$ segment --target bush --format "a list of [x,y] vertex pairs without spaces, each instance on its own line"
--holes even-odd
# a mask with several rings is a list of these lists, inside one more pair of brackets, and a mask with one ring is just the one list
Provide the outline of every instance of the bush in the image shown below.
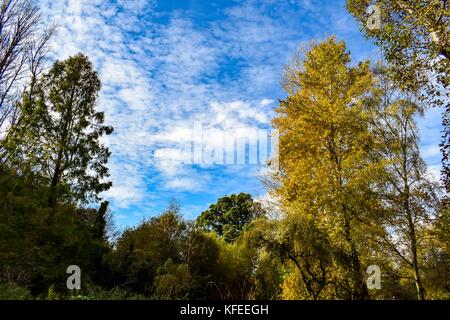
[[0,283],[0,300],[30,300],[34,298],[32,296],[28,289],[21,287],[14,283]]

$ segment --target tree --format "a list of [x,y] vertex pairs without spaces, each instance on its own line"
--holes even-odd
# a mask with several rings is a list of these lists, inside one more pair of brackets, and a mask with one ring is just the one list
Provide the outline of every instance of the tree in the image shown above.
[[[117,274],[114,280],[114,285],[121,285],[135,292],[142,293],[149,295],[154,294],[154,286],[156,277],[163,275],[172,270],[176,270],[178,265],[183,263],[183,257],[180,253],[184,240],[183,236],[186,230],[186,226],[178,214],[178,210],[170,207],[160,215],[147,220],[134,228],[127,228],[120,237],[117,242],[112,264],[113,274]],[[160,283],[156,285],[161,289],[162,293],[167,293],[164,283]],[[160,277],[158,281],[166,282],[171,277]],[[166,294],[164,298],[168,298]]]
[[44,187],[40,183],[39,177],[30,175],[19,175],[16,171],[0,165],[0,283],[18,284],[29,289],[34,296],[44,293],[52,284],[57,292],[67,292],[65,284],[67,277],[66,270],[69,265],[76,264],[83,269],[83,283],[87,286],[93,281],[98,281],[101,277],[103,256],[109,251],[109,244],[104,241],[105,235],[100,235],[96,222],[99,217],[99,212],[94,209],[77,208],[73,203],[63,204],[58,204],[53,208],[47,208],[47,199],[42,197]]
[[417,1],[399,0],[380,0],[376,2],[381,21],[380,28],[372,28],[370,23],[371,15],[378,14],[378,12],[368,12],[368,6],[374,1],[368,0],[347,0],[347,8],[360,23],[365,34],[379,45],[385,57],[392,67],[393,71],[393,77],[401,89],[414,92],[423,91],[422,99],[427,101],[431,105],[444,107],[443,120],[444,131],[442,138],[441,148],[443,155],[443,179],[448,191],[450,191],[450,170],[449,166],[450,152],[450,97],[449,93],[450,79],[450,39],[448,31],[450,27],[450,2],[446,0],[421,0]]
[[379,223],[386,228],[386,232],[378,234],[383,245],[399,259],[398,265],[404,265],[406,270],[402,276],[406,278],[410,277],[415,283],[418,299],[425,299],[425,290],[422,279],[423,260],[420,256],[421,250],[420,246],[427,236],[426,232],[436,215],[438,200],[436,191],[440,188],[428,179],[426,165],[420,156],[418,135],[415,117],[421,115],[423,111],[410,94],[402,93],[388,75],[389,70],[385,68],[378,68],[380,94],[378,102],[371,109],[371,125],[374,135],[378,138],[377,147],[372,149],[375,161],[384,162],[383,173],[380,178],[378,186],[375,190],[381,198],[384,204],[384,214],[377,216]]
[[227,242],[234,242],[240,234],[249,223],[255,218],[264,214],[262,207],[259,203],[253,201],[251,195],[245,193],[241,193],[220,198],[217,203],[210,206],[209,209],[201,213],[197,220],[198,225],[205,228],[206,230],[215,232],[220,236],[224,238]]
[[285,74],[285,87],[289,96],[280,102],[274,124],[280,133],[279,152],[280,170],[274,177],[278,186],[273,192],[280,200],[284,213],[310,217],[316,227],[329,237],[329,242],[333,247],[335,266],[345,275],[341,278],[343,285],[340,293],[345,298],[367,299],[369,297],[363,276],[363,254],[370,242],[361,220],[369,223],[371,214],[379,204],[367,191],[370,187],[371,176],[369,172],[377,169],[377,164],[372,162],[367,153],[370,148],[372,139],[368,126],[367,114],[364,110],[366,97],[372,92],[374,80],[367,61],[354,67],[349,66],[350,58],[344,42],[338,42],[333,36],[324,41],[313,44],[303,60],[295,56],[291,65],[287,67]]
[[254,277],[254,272],[257,267],[257,258],[255,248],[250,247],[240,238],[231,243],[227,242],[223,238],[219,238],[215,235],[218,246],[219,256],[212,274],[210,282],[211,290],[210,297],[222,300],[245,300],[254,297],[255,284]]
[[109,176],[106,164],[110,155],[108,148],[103,145],[100,140],[103,135],[110,135],[114,128],[104,125],[104,114],[95,110],[98,95],[101,85],[98,75],[87,57],[79,54],[64,61],[56,61],[50,71],[41,77],[38,81],[30,99],[25,96],[22,108],[22,120],[20,125],[13,130],[5,144],[13,155],[12,160],[24,171],[31,170],[42,175],[49,187],[48,196],[48,205],[53,206],[57,200],[74,200],[82,202],[99,199],[99,193],[111,188],[111,182],[105,182],[104,178]]
[[311,218],[305,215],[290,214],[278,221],[271,221],[264,219],[260,219],[255,223],[257,232],[264,248],[282,261],[287,261],[286,267],[292,270],[284,280],[282,285],[283,289],[281,293],[284,298],[289,299],[310,299],[317,300],[321,298],[331,298],[333,279],[331,273],[332,265],[332,247],[329,242],[329,238],[323,230],[320,230]]
[[421,247],[421,254],[423,255],[426,262],[423,267],[423,282],[427,289],[427,297],[434,299],[450,299],[450,211],[446,200],[440,204],[437,216],[430,228],[426,230],[426,236]]
[[42,22],[42,17],[34,1],[30,0],[0,0],[0,134],[6,130],[11,124],[14,125],[19,121],[20,115],[19,100],[24,88],[23,87],[24,82],[28,85],[28,89],[32,92],[36,80],[40,75],[43,70],[48,41],[53,33],[53,27],[45,29]]

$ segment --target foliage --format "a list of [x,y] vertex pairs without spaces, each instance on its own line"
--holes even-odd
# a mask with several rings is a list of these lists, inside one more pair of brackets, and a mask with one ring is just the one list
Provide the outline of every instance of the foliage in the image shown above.
[[207,298],[226,299],[244,299],[249,297],[253,288],[253,281],[252,277],[254,257],[253,251],[240,240],[230,244],[213,234],[204,233],[196,228],[189,222],[182,220],[177,212],[169,209],[158,216],[145,221],[135,228],[126,230],[118,240],[116,249],[110,257],[111,266],[117,282],[111,284],[120,287],[158,299],[183,299],[190,298],[203,299]]
[[28,289],[21,287],[14,283],[9,282],[11,283],[0,283],[0,300],[29,300],[33,297],[32,296]]
[[83,202],[87,202],[91,200],[99,200],[99,193],[110,188],[112,183],[103,181],[109,175],[106,164],[110,155],[108,148],[103,145],[100,140],[103,135],[110,135],[113,131],[112,127],[104,126],[104,114],[95,110],[98,95],[101,85],[97,73],[86,56],[79,54],[64,61],[56,61],[50,71],[42,76],[37,82],[33,93],[29,96],[24,95],[21,123],[11,131],[5,143],[6,147],[15,158],[11,162],[19,167],[22,172],[38,172],[49,186],[48,195],[49,206],[54,205],[57,200],[73,200]]
[[434,299],[450,299],[450,214],[449,205],[446,198],[441,204],[437,213],[437,216],[432,226],[428,231],[427,236],[422,247],[422,253],[426,259],[426,263],[423,264],[424,282],[430,297]]
[[1,167],[0,175],[0,281],[12,282],[30,289],[33,294],[39,294],[46,291],[53,284],[56,291],[65,290],[66,268],[73,264],[79,265],[85,271],[83,275],[86,281],[99,279],[102,268],[102,257],[109,249],[102,236],[97,235],[98,225],[98,211],[93,209],[77,208],[71,204],[58,205],[53,208],[46,207],[46,199],[42,199],[41,195],[42,191],[33,179],[29,175],[25,179],[11,170]]
[[450,81],[450,40],[448,32],[450,25],[450,3],[446,0],[421,0],[417,1],[395,0],[380,0],[375,3],[380,10],[381,24],[380,29],[371,30],[367,24],[369,17],[368,8],[372,1],[368,0],[347,0],[347,8],[360,23],[362,31],[370,38],[375,40],[392,69],[392,78],[402,90],[412,92],[420,92],[422,100],[426,101],[431,106],[441,106],[445,108],[443,115],[443,123],[444,129],[441,146],[443,155],[443,179],[448,190],[450,190],[449,162],[450,150],[450,95],[449,91]]
[[289,95],[286,100],[281,101],[274,124],[280,133],[280,173],[273,178],[279,181],[279,187],[273,191],[280,199],[285,213],[308,217],[314,228],[325,233],[335,255],[335,267],[340,269],[342,275],[346,274],[341,293],[345,298],[369,298],[362,276],[362,243],[366,243],[364,227],[359,221],[368,221],[378,202],[368,193],[371,171],[377,170],[377,164],[373,163],[366,153],[371,146],[372,137],[368,128],[367,115],[364,109],[366,98],[372,91],[374,80],[367,61],[354,67],[349,66],[350,57],[345,48],[345,44],[332,37],[321,43],[313,43],[311,49],[307,52],[303,61],[296,57],[291,65],[286,69],[285,87]]
[[389,78],[389,70],[379,67],[379,76],[380,100],[371,110],[372,115],[371,126],[372,130],[378,139],[377,146],[371,153],[377,161],[384,162],[383,174],[379,176],[379,180],[374,191],[384,202],[384,214],[376,217],[377,224],[386,227],[386,232],[376,234],[382,245],[386,246],[388,251],[392,251],[397,257],[397,263],[405,268],[402,273],[403,276],[410,276],[415,282],[419,299],[425,299],[425,290],[422,284],[420,246],[427,234],[426,230],[431,227],[431,222],[436,214],[439,186],[428,179],[426,166],[419,153],[419,143],[415,118],[422,114],[422,109],[410,95],[403,94]]
[[251,221],[253,219],[264,214],[261,204],[254,202],[250,194],[240,193],[220,198],[217,203],[210,206],[208,210],[201,213],[197,220],[198,225],[205,228],[206,230],[215,232],[222,237],[228,242],[232,242],[238,238],[240,234]]

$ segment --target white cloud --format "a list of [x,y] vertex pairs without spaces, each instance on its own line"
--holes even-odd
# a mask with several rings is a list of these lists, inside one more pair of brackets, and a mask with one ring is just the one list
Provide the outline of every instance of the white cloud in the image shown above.
[[119,163],[111,162],[109,165],[110,171],[113,177],[120,177],[120,179],[114,179],[114,187],[104,193],[106,197],[114,199],[116,208],[126,208],[134,203],[138,203],[142,200],[144,195],[142,191],[145,187],[145,182],[142,174],[137,167],[129,163]]
[[188,191],[196,191],[200,189],[203,182],[199,181],[196,181],[192,179],[186,178],[174,178],[167,181],[166,186],[169,189],[179,190]]
[[263,99],[260,101],[260,105],[263,107],[267,107],[265,106],[272,105],[274,102],[274,100],[270,99]]

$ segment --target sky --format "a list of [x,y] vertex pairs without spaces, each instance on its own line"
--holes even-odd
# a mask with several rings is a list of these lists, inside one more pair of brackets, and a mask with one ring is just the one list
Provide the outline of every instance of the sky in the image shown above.
[[[247,192],[259,199],[265,199],[267,192],[260,179],[269,171],[263,163],[255,164],[250,161],[250,150],[261,152],[261,147],[251,147],[253,139],[235,146],[248,151],[243,164],[212,164],[203,157],[200,162],[186,161],[181,151],[201,145],[204,152],[224,145],[227,138],[263,130],[270,131],[271,118],[279,100],[286,96],[281,87],[283,69],[293,55],[313,40],[320,41],[331,35],[346,41],[353,63],[366,59],[380,60],[379,50],[363,36],[354,20],[345,9],[345,0],[311,0],[211,0],[37,0],[47,22],[56,24],[58,32],[51,42],[50,59],[64,59],[79,52],[88,55],[99,73],[103,84],[97,109],[105,112],[106,124],[115,127],[115,133],[104,140],[112,152],[109,165],[113,187],[102,196],[110,202],[115,221],[119,229],[135,225],[144,219],[161,213],[173,198],[181,205],[181,214],[188,219],[194,218],[219,198],[232,193]],[[428,110],[424,119],[419,119],[422,157],[426,160],[431,174],[438,177],[440,168],[440,109]]]

